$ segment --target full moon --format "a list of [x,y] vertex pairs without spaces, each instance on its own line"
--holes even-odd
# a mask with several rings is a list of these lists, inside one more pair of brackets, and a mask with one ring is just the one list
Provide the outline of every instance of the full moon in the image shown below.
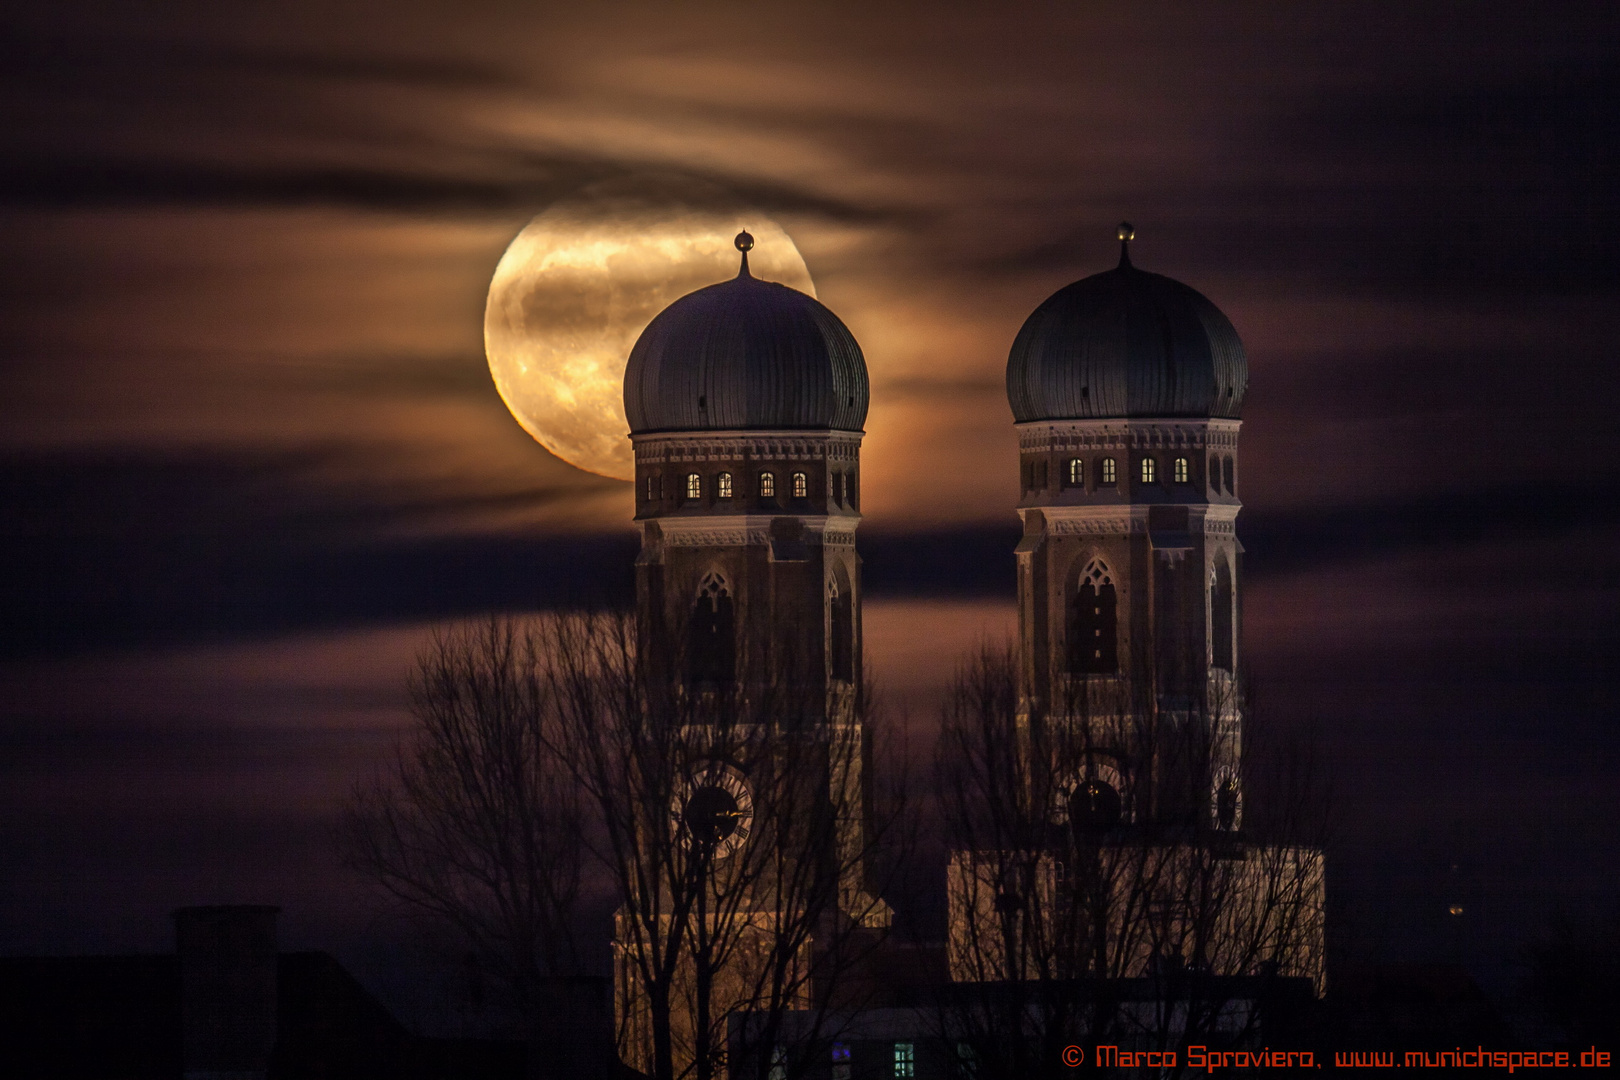
[[511,243],[497,266],[488,294],[484,327],[487,359],[498,391],[517,421],[550,452],[581,469],[619,479],[633,479],[633,459],[621,388],[630,350],[645,327],[667,304],[694,290],[736,276],[740,260],[733,239],[744,228],[756,238],[749,265],[754,276],[779,282],[814,296],[814,287],[802,256],[782,228],[760,212],[736,205],[708,185],[635,180],[598,184],[556,204],[532,220]]

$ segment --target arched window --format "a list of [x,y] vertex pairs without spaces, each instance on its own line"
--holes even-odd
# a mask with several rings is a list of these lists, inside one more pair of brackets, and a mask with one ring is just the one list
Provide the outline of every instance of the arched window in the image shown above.
[[1235,495],[1235,470],[1234,461],[1231,456],[1227,456],[1224,460],[1224,487],[1227,493]]
[[1217,556],[1211,576],[1211,663],[1213,667],[1228,671],[1234,668],[1234,633],[1233,586],[1231,572],[1225,556]]
[[701,476],[696,473],[688,473],[685,479],[685,498],[690,500],[702,498],[702,487]]
[[764,498],[773,498],[775,495],[775,478],[773,473],[769,471],[764,471],[759,474],[759,495]]
[[1036,484],[1035,486],[1037,490],[1046,490],[1049,485],[1049,463],[1043,459],[1036,464]]
[[1083,459],[1075,458],[1068,460],[1067,469],[1067,485],[1073,487],[1083,486],[1085,477],[1084,463]]
[[700,584],[689,622],[686,646],[687,684],[694,688],[708,688],[727,685],[734,681],[736,661],[735,621],[733,600],[725,578],[715,571],[705,576]]
[[1075,674],[1113,674],[1118,668],[1116,589],[1106,565],[1099,560],[1092,560],[1081,575],[1069,603],[1067,626],[1069,672]]
[[1221,464],[1219,456],[1211,455],[1207,477],[1210,491],[1218,494],[1221,490]]
[[1173,463],[1173,482],[1180,484],[1188,483],[1190,479],[1190,471],[1189,462],[1186,457],[1176,457]]
[[719,499],[728,500],[733,497],[733,475],[728,472],[721,472],[716,479],[716,494]]
[[848,473],[848,496],[850,505],[854,508],[858,508],[859,497],[858,488],[858,474],[855,470]]
[[1144,456],[1140,462],[1140,479],[1142,483],[1146,484],[1155,482],[1156,476],[1156,460],[1150,456]]
[[808,494],[808,481],[807,474],[801,471],[796,471],[791,474],[791,485],[792,497],[798,499],[806,498]]
[[1101,462],[1101,483],[1106,484],[1113,484],[1117,483],[1116,463],[1112,457],[1104,457]]
[[660,478],[655,474],[648,474],[645,480],[645,485],[646,491],[645,498],[649,501],[653,501],[659,498],[658,488]]
[[835,471],[832,476],[833,492],[834,501],[838,503],[844,503],[846,500],[845,483],[845,474],[841,471]]
[[853,599],[847,581],[843,581],[840,573],[828,581],[829,621],[829,639],[828,643],[832,678],[847,682],[853,681]]

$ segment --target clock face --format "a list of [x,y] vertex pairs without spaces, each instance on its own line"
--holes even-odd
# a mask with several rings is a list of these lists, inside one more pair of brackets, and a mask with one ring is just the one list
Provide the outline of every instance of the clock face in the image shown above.
[[751,796],[745,779],[738,770],[718,762],[711,762],[697,769],[676,793],[671,810],[674,825],[685,842],[710,851],[715,858],[727,856],[747,840],[752,824],[753,812]]

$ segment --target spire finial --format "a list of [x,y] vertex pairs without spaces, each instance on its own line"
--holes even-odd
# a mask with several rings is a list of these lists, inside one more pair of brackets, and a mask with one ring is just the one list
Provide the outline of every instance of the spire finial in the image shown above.
[[1134,237],[1134,227],[1128,222],[1120,222],[1116,233],[1121,244],[1119,267],[1131,267],[1128,248],[1131,241]]
[[744,230],[738,233],[734,240],[735,247],[741,254],[741,262],[738,277],[751,277],[748,261],[748,253],[754,245],[754,239],[751,234]]

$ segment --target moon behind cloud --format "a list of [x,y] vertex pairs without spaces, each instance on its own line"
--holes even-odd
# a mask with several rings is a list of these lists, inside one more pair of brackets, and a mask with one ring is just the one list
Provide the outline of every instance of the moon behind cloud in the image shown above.
[[485,350],[496,387],[517,421],[546,449],[581,469],[619,479],[633,479],[633,458],[621,393],[630,349],[650,320],[679,296],[737,275],[739,257],[732,240],[744,227],[756,237],[750,260],[752,274],[816,295],[801,253],[780,226],[758,211],[715,205],[711,190],[700,191],[698,200],[648,192],[644,184],[637,189],[598,187],[562,201],[532,220],[510,244],[493,275],[486,306]]

